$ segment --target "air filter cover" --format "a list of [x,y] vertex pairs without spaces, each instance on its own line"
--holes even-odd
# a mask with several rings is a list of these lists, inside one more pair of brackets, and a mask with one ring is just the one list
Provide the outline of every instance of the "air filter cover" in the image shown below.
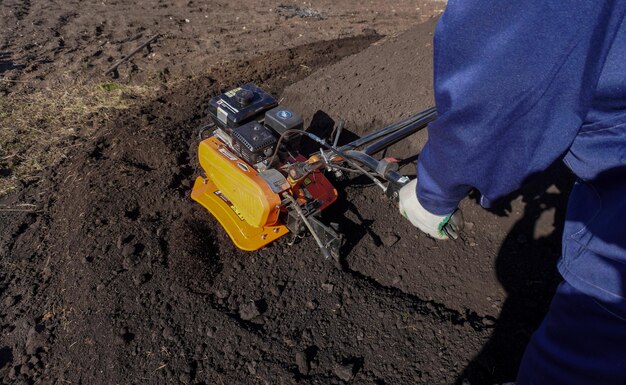
[[235,128],[232,133],[233,145],[233,149],[247,162],[252,165],[261,162],[273,153],[275,146],[277,142],[277,138],[271,130],[255,121],[253,121],[242,126]]

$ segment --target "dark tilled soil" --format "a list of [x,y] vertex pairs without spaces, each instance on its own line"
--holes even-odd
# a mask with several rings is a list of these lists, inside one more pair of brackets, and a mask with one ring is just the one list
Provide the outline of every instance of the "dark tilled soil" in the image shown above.
[[[383,284],[396,287],[402,291],[444,304],[457,311],[475,313],[482,317],[497,317],[509,292],[523,289],[514,284],[510,289],[495,267],[507,236],[520,236],[520,242],[512,242],[525,259],[523,265],[532,260],[553,262],[552,258],[560,252],[558,238],[550,241],[550,249],[543,245],[535,250],[526,250],[526,247],[535,247],[536,242],[530,242],[554,233],[554,209],[555,202],[549,202],[531,213],[523,199],[532,192],[524,191],[512,196],[511,215],[504,216],[499,212],[488,212],[471,200],[466,200],[462,205],[469,225],[463,242],[435,242],[417,232],[398,216],[385,215],[393,206],[384,204],[373,204],[368,219],[386,218],[372,222],[370,230],[380,238],[373,237],[374,244],[357,245],[347,258],[353,268]],[[359,136],[405,118],[433,105],[432,84],[432,34],[436,23],[434,19],[409,30],[400,36],[376,43],[367,50],[319,71],[302,81],[289,86],[284,93],[284,103],[305,113],[314,129],[342,119],[349,131]],[[402,159],[413,159],[426,141],[427,135],[425,130],[391,147],[386,153]],[[378,200],[376,188],[352,193],[349,199],[356,205]],[[536,227],[526,234],[512,234],[522,219],[530,223],[542,211],[546,211]],[[414,162],[403,162],[405,173],[414,175]],[[533,279],[544,280],[549,269],[539,269]],[[559,190],[555,186],[548,194],[559,195]],[[505,264],[523,263],[513,259]]]
[[[214,0],[206,1],[173,1],[151,0],[136,1],[98,0],[2,0],[0,4],[0,74],[6,81],[0,81],[0,93],[9,89],[34,89],[51,86],[64,77],[88,77],[92,79],[114,79],[125,82],[156,83],[202,74],[210,66],[228,61],[246,59],[259,54],[321,41],[357,36],[365,33],[394,34],[443,10],[446,2],[437,0],[396,0],[381,2],[318,0],[313,3],[267,0],[245,1]],[[111,75],[103,75],[106,69],[156,34],[161,35],[158,39],[136,55]]]
[[[106,127],[94,142],[80,148],[41,182],[1,202],[24,211],[1,212],[0,287],[2,304],[0,362],[1,382],[110,384],[119,383],[245,384],[343,383],[384,384],[485,384],[512,379],[525,344],[544,313],[557,278],[553,263],[559,252],[560,217],[564,204],[561,169],[555,168],[539,182],[558,176],[559,184],[541,183],[511,196],[512,205],[486,213],[470,199],[462,204],[469,225],[462,241],[437,243],[409,226],[377,189],[360,179],[337,182],[342,198],[327,214],[329,220],[338,221],[347,240],[340,263],[324,260],[310,237],[290,247],[285,238],[254,254],[237,250],[211,216],[188,198],[192,181],[197,173],[195,157],[197,128],[207,122],[203,112],[211,95],[252,80],[278,96],[289,85],[284,102],[321,122],[344,117],[350,131],[357,134],[419,111],[431,103],[430,22],[392,39],[379,41],[373,36],[318,43],[223,66],[173,89],[164,89],[159,98],[102,123]],[[422,139],[400,144],[398,157],[418,152]],[[344,58],[349,57],[298,83],[313,71]]]
[[[348,129],[354,134],[362,135],[403,119],[434,105],[432,90],[432,44],[433,32],[437,19],[432,19],[398,36],[388,37],[376,43],[365,52],[355,55],[315,73],[302,81],[287,87],[284,93],[284,103],[302,112],[308,123],[313,125],[314,130],[328,125],[329,121],[344,120]],[[393,154],[398,157],[407,158],[415,155],[425,142],[426,134],[410,138],[393,148]]]

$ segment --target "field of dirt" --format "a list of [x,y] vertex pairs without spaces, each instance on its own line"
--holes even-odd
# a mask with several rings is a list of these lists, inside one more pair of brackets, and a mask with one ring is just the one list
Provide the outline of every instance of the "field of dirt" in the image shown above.
[[52,84],[62,74],[102,78],[107,68],[154,35],[159,35],[158,39],[115,73],[115,77],[127,81],[163,81],[202,74],[213,64],[243,59],[282,48],[291,48],[322,40],[330,40],[366,34],[395,35],[411,25],[424,20],[443,9],[445,2],[438,0],[395,0],[382,3],[375,1],[362,2],[325,0],[298,3],[267,0],[248,2],[219,0],[205,1],[181,0],[172,1],[154,0],[143,1],[91,0],[84,1],[2,0],[0,4],[0,73],[5,77],[1,87],[14,86],[9,80],[28,82],[33,88]]
[[[93,117],[97,133],[75,145],[64,159],[42,171],[40,177],[0,200],[0,379],[5,384],[347,384],[488,384],[513,380],[525,345],[544,314],[558,280],[554,262],[559,255],[562,219],[570,178],[558,165],[490,211],[479,208],[473,195],[461,204],[468,225],[461,241],[436,242],[410,226],[376,187],[361,179],[335,181],[341,199],[325,213],[328,221],[338,222],[347,239],[339,262],[324,260],[310,236],[291,246],[285,238],[253,254],[237,250],[212,216],[189,198],[192,182],[201,172],[196,162],[197,129],[208,122],[205,111],[210,97],[237,85],[253,81],[305,116],[309,129],[327,131],[337,119],[345,120],[347,132],[358,136],[432,106],[432,35],[437,19],[428,19],[423,9],[442,9],[440,1],[416,10],[415,2],[372,2],[369,10],[348,1],[322,1],[278,9],[279,3],[180,2],[126,3],[92,2],[67,17],[72,4],[1,1],[3,44],[0,71],[6,76],[5,97],[47,85],[65,69],[102,81],[107,65],[155,33],[168,33],[168,37],[119,68],[116,81],[140,84],[158,73],[159,91],[128,108]],[[393,147],[388,153],[402,159],[404,174],[414,174],[413,160],[427,137],[422,133]],[[84,31],[80,28],[53,40],[49,23],[84,26],[95,21],[104,27]],[[104,33],[102,52],[94,56],[93,43]],[[40,32],[42,40],[32,47],[24,46],[28,34],[33,42]],[[320,11],[303,18],[288,12]],[[11,16],[18,19],[17,27],[7,27]],[[202,28],[223,28],[203,35]],[[244,31],[240,20],[250,20]]]

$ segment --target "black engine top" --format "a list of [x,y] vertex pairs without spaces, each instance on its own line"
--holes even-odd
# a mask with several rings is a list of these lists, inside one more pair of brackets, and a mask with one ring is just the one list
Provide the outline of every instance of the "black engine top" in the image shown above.
[[271,95],[252,83],[248,83],[211,99],[208,110],[209,114],[218,127],[225,129],[229,131],[246,123],[256,118],[263,118],[263,112],[276,106],[277,102]]

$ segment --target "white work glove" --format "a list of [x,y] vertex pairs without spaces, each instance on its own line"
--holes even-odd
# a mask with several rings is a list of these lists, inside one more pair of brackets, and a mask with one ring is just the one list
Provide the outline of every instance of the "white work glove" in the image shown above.
[[399,207],[400,213],[412,223],[417,228],[434,238],[443,240],[451,238],[456,239],[464,224],[461,211],[458,209],[447,215],[442,216],[433,214],[426,210],[420,203],[416,196],[417,179],[414,179],[400,189],[399,196]]

